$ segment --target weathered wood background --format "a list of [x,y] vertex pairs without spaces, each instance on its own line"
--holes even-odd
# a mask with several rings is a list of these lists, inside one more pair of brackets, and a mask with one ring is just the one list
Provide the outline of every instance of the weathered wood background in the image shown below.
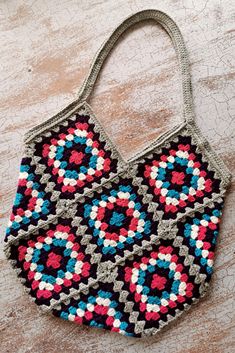
[[[76,93],[87,71],[94,54],[116,25],[133,12],[146,8],[157,8],[166,12],[176,20],[183,34],[190,56],[196,115],[197,122],[213,146],[234,173],[235,167],[235,143],[234,139],[235,109],[234,93],[235,89],[235,17],[233,1],[227,0],[146,0],[96,0],[49,0],[0,0],[0,7],[1,80],[0,93],[1,124],[0,129],[1,240],[4,236],[5,229],[16,187],[19,165],[23,147],[23,136],[27,129],[45,120],[60,110],[76,97]],[[22,286],[1,251],[0,293],[0,352],[5,353],[42,353],[46,352],[113,353],[122,351],[126,353],[202,353],[235,353],[235,232],[234,219],[235,189],[233,184],[227,198],[217,252],[214,276],[209,294],[187,314],[155,337],[142,340],[128,338],[101,330],[83,327],[41,314],[25,293]],[[126,34],[113,51],[105,65],[90,102],[98,117],[126,159],[146,145],[162,132],[180,120],[181,104],[180,84],[176,57],[170,40],[162,29],[151,21],[136,26]]]

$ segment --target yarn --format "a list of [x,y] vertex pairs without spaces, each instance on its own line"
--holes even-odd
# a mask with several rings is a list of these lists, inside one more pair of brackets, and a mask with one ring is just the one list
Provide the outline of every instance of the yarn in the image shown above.
[[[225,194],[231,176],[221,159],[217,156],[203,136],[193,120],[189,72],[186,51],[182,37],[177,26],[167,15],[155,10],[146,10],[132,16],[117,28],[98,53],[76,101],[54,117],[29,132],[25,139],[26,146],[20,169],[17,191],[5,238],[5,252],[30,296],[41,309],[72,322],[105,329],[129,336],[138,337],[155,334],[163,327],[180,315],[205,294],[211,278],[215,251]],[[183,80],[184,122],[170,130],[129,161],[125,161],[106,134],[86,101],[91,91],[103,62],[120,35],[133,24],[148,18],[154,19],[161,23],[173,39],[179,59]]]

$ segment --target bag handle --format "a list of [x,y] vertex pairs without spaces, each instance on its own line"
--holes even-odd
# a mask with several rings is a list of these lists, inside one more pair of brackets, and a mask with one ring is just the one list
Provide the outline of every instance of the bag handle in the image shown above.
[[166,31],[171,38],[178,57],[182,79],[183,103],[183,116],[185,122],[193,121],[193,116],[192,93],[190,72],[188,55],[182,35],[176,23],[165,13],[157,10],[153,10],[145,10],[138,12],[127,18],[116,28],[107,40],[106,40],[98,51],[90,67],[89,72],[80,89],[78,95],[78,100],[85,101],[87,100],[91,93],[100,71],[105,60],[121,35],[134,24],[148,19],[154,20],[160,24]]

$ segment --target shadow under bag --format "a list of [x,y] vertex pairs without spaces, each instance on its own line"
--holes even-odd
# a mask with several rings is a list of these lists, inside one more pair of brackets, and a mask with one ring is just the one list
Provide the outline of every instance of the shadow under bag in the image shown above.
[[[164,13],[156,10],[144,10],[133,15],[120,24],[98,51],[87,77],[80,90],[78,99],[58,114],[28,132],[25,137],[25,150],[21,165],[17,192],[5,238],[5,252],[33,300],[42,310],[76,323],[103,328],[129,336],[137,337],[156,334],[159,330],[181,314],[206,293],[212,273],[214,254],[225,193],[230,181],[230,174],[220,158],[214,152],[196,125],[194,119],[188,57],[182,35],[173,20]],[[147,19],[155,20],[165,29],[171,38],[177,53],[182,78],[183,98],[183,122],[158,137],[148,148],[128,161],[124,160],[96,118],[87,101],[103,63],[114,45],[123,32],[136,23]]]

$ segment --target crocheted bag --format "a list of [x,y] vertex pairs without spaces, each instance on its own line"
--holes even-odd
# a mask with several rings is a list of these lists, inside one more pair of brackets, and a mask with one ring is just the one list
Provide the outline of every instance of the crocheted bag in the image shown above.
[[[91,326],[100,327],[126,335],[137,337],[154,334],[188,308],[204,294],[211,278],[214,254],[224,196],[230,180],[230,173],[202,135],[194,121],[192,109],[192,98],[188,59],[184,42],[177,26],[171,18],[158,10],[146,10],[135,14],[124,21],[103,45],[97,54],[86,79],[80,91],[78,99],[57,115],[28,132],[25,138],[25,153],[22,161],[17,192],[6,234],[5,252],[36,304],[42,309],[64,319]],[[171,37],[177,53],[183,81],[183,122],[160,136],[154,143],[129,161],[124,161],[98,121],[87,102],[102,65],[116,41],[132,24],[151,18],[161,24]]]

